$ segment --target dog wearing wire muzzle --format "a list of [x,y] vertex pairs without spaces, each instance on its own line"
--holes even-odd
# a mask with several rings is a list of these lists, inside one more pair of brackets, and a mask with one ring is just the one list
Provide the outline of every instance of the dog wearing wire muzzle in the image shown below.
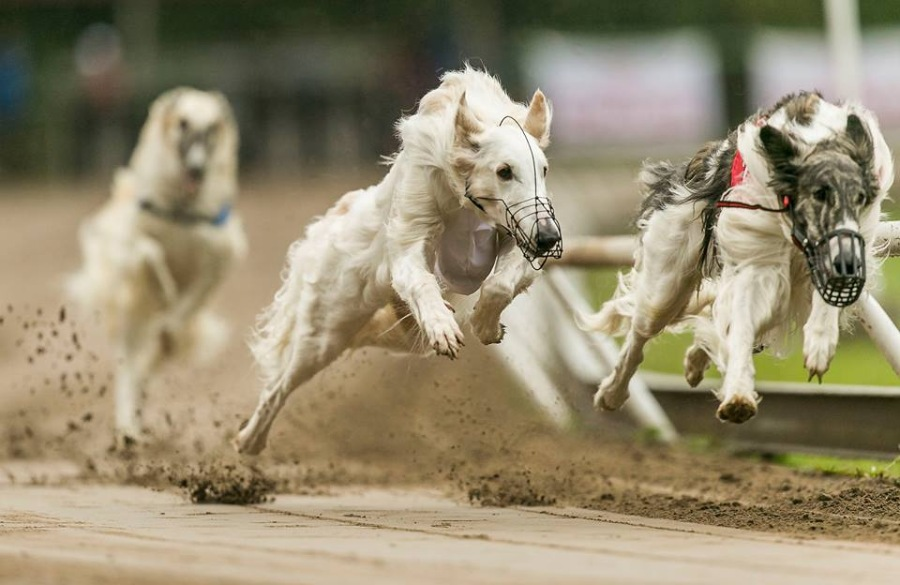
[[632,271],[620,277],[616,294],[596,314],[582,319],[584,328],[626,336],[614,370],[602,381],[593,401],[602,410],[618,409],[628,397],[628,383],[642,359],[644,345],[665,328],[694,330],[694,342],[684,358],[685,377],[691,386],[697,386],[712,361],[723,375],[718,419],[741,424],[755,415],[759,398],[754,388],[753,353],[768,348],[779,354],[790,332],[802,326],[804,361],[810,377],[823,377],[835,353],[841,321],[850,322],[854,303],[871,282],[878,266],[872,251],[873,236],[879,221],[881,204],[893,181],[893,160],[873,114],[856,103],[829,104],[817,92],[788,95],[770,109],[755,114],[724,140],[706,144],[691,160],[683,164],[645,163],[638,180],[644,196],[638,223],[640,241]]
[[163,94],[153,102],[128,166],[118,169],[114,177],[111,196],[102,208],[82,223],[79,234],[83,260],[81,270],[68,281],[68,293],[80,304],[100,315],[116,355],[115,423],[118,441],[126,445],[144,438],[142,403],[147,385],[162,363],[177,356],[205,360],[217,354],[227,336],[227,325],[207,308],[211,297],[238,258],[245,254],[246,242],[240,217],[233,209],[238,194],[237,171],[238,133],[230,105],[222,94],[178,87]]
[[468,68],[443,75],[440,86],[423,97],[415,114],[401,119],[397,126],[402,148],[390,161],[390,171],[378,185],[345,194],[325,215],[307,227],[306,236],[290,246],[282,286],[271,305],[261,314],[251,348],[261,373],[263,387],[256,410],[241,428],[234,444],[239,452],[255,454],[264,448],[270,427],[291,392],[351,347],[378,346],[409,353],[434,353],[455,359],[464,341],[451,299],[479,293],[467,324],[476,338],[484,344],[499,343],[505,333],[499,319],[503,310],[534,281],[546,259],[561,254],[562,237],[545,182],[548,166],[543,150],[549,142],[551,107],[539,89],[528,106],[511,101],[496,79],[483,72]]

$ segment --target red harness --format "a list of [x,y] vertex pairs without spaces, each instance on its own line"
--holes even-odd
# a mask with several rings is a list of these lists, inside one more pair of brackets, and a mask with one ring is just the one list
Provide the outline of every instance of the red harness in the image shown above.
[[[716,204],[716,208],[733,208],[753,210],[759,210],[776,213],[783,213],[788,211],[790,206],[790,197],[786,195],[782,199],[782,208],[772,208],[756,204],[750,204],[742,202],[720,199]],[[732,164],[731,173],[730,187],[735,187],[741,185],[745,181],[747,170],[746,165],[739,150],[736,149]]]
[[[752,210],[758,210],[775,213],[785,213],[790,211],[791,199],[787,194],[782,197],[782,208],[772,208],[757,204],[750,204],[742,202],[720,199],[716,204],[716,208],[732,208]],[[743,184],[746,178],[747,168],[740,151],[736,149],[732,164],[730,186],[733,187]],[[803,251],[804,247],[797,233],[795,228],[791,235],[792,240],[795,245]]]

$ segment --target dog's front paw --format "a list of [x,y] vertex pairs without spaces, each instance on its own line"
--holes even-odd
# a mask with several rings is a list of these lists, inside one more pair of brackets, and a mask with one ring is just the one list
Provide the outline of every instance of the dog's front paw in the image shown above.
[[816,376],[821,384],[822,377],[827,371],[834,356],[837,344],[836,340],[832,340],[825,337],[807,335],[804,340],[804,364],[806,369],[809,373],[809,380]]
[[444,355],[452,359],[456,358],[461,346],[464,346],[463,335],[460,328],[449,309],[445,308],[443,312],[437,312],[429,318],[423,318],[422,328],[426,335],[430,346],[438,355]]
[[495,320],[490,321],[479,319],[476,313],[470,322],[473,333],[480,342],[485,345],[500,343],[504,337],[506,329],[504,325]]
[[732,395],[732,397],[721,404],[717,410],[716,416],[720,421],[740,424],[745,422],[757,414],[758,408],[758,398],[755,392],[749,395],[741,394]]

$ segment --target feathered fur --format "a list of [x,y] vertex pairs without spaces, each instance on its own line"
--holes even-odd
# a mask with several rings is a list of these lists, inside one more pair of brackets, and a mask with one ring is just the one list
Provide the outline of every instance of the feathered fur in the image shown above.
[[[628,397],[627,384],[642,359],[643,345],[665,328],[692,327],[696,340],[685,356],[685,376],[692,386],[700,382],[711,359],[724,375],[719,418],[742,423],[758,410],[751,353],[766,346],[778,351],[794,328],[803,325],[805,364],[811,376],[822,376],[828,368],[838,341],[840,309],[827,305],[813,289],[805,257],[790,239],[793,222],[797,221],[814,240],[837,228],[858,230],[865,239],[870,286],[880,263],[872,256],[872,239],[879,220],[881,204],[893,181],[893,160],[873,114],[856,103],[831,104],[813,92],[786,96],[773,107],[750,118],[724,140],[704,146],[692,160],[684,164],[646,163],[638,179],[644,196],[639,222],[640,242],[632,272],[621,277],[614,297],[595,315],[583,319],[586,328],[627,336],[617,364],[595,394],[595,404],[602,409],[617,409]],[[793,213],[716,207],[720,198],[777,209],[785,195],[790,197]],[[731,188],[731,168],[737,150],[747,166],[742,182]],[[854,310],[843,311],[846,323]]]
[[237,196],[237,129],[227,101],[219,94],[181,88],[166,92],[154,102],[128,166],[115,172],[111,197],[101,209],[82,223],[79,234],[83,258],[82,269],[67,282],[70,296],[86,308],[100,313],[118,361],[116,380],[116,426],[119,438],[139,439],[142,433],[141,400],[145,387],[160,362],[179,355],[206,360],[216,353],[228,335],[224,323],[205,307],[234,261],[245,253],[246,245],[240,217],[229,211]]
[[[511,101],[495,78],[470,68],[443,75],[440,86],[423,97],[416,113],[398,121],[401,150],[389,160],[390,170],[378,185],[349,193],[306,229],[305,236],[290,246],[282,284],[271,305],[261,313],[251,347],[260,371],[263,387],[257,408],[238,434],[234,446],[241,452],[256,453],[264,448],[270,427],[289,394],[349,348],[372,344],[406,352],[433,352],[455,358],[464,339],[446,290],[434,275],[435,253],[446,223],[459,212],[473,213],[497,227],[507,221],[502,205],[476,206],[468,197],[492,196],[510,205],[536,196],[548,198],[542,173],[534,173],[530,148],[540,169],[548,165],[541,149],[548,143],[551,114],[550,104],[538,90],[528,106]],[[502,340],[501,311],[537,276],[511,239],[506,237],[492,274],[484,281],[468,325],[483,344]],[[516,172],[515,180],[501,180],[496,171],[505,164]],[[529,135],[513,124],[499,125],[504,116],[513,116]]]

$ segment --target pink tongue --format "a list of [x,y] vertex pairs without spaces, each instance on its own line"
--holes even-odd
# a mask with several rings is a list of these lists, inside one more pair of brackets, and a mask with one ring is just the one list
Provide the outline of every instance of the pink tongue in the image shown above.
[[199,182],[193,179],[186,177],[184,182],[184,186],[185,190],[188,194],[192,195],[196,194],[199,188]]

